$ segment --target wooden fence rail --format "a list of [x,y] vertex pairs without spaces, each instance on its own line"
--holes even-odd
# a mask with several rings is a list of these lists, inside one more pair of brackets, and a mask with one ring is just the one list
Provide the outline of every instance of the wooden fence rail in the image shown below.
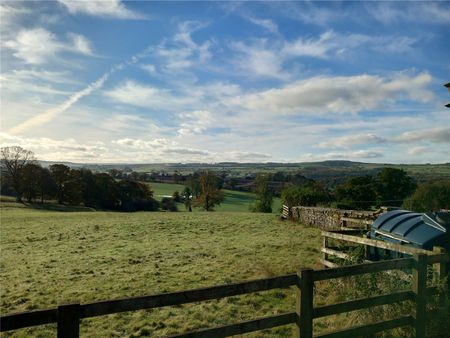
[[[52,309],[5,315],[0,318],[0,332],[57,322],[57,338],[78,338],[81,319],[121,312],[183,304],[227,297],[280,288],[295,286],[297,291],[297,303],[295,311],[212,328],[203,329],[170,336],[171,337],[224,337],[291,324],[295,325],[298,338],[313,338],[313,319],[383,305],[412,300],[416,305],[415,315],[396,318],[376,323],[372,323],[316,336],[323,338],[334,338],[365,335],[403,326],[415,327],[416,337],[425,337],[427,295],[436,293],[437,288],[427,287],[427,264],[443,264],[449,260],[446,254],[438,253],[431,255],[420,253],[411,258],[407,258],[320,270],[304,269],[298,273],[240,283],[155,295],[84,304],[79,303],[62,305]],[[316,307],[313,306],[314,292],[314,283],[318,281],[396,269],[412,269],[412,290],[398,292]]]

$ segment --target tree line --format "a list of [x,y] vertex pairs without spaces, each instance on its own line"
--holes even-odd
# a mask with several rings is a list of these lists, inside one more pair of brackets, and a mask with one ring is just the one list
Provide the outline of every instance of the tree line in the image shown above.
[[153,197],[153,192],[147,184],[127,179],[118,181],[106,173],[94,173],[87,169],[73,169],[63,164],[54,164],[46,168],[37,163],[33,153],[20,147],[6,147],[1,149],[2,161],[2,172],[1,193],[5,195],[14,195],[19,202],[25,201],[30,202],[38,199],[42,203],[46,200],[56,200],[59,204],[78,205],[82,204],[88,207],[111,210],[130,211],[146,210],[151,211],[158,209],[158,203]]
[[[146,210],[151,211],[161,209],[171,211],[177,211],[176,201],[184,203],[187,210],[192,211],[192,206],[211,211],[224,200],[223,188],[225,180],[224,174],[217,174],[211,171],[196,172],[186,176],[178,176],[185,186],[183,192],[175,192],[172,198],[163,198],[161,202],[155,201],[151,187],[141,181],[145,178],[141,173],[132,172],[127,175],[115,169],[107,173],[94,173],[88,169],[74,169],[62,164],[54,164],[45,169],[36,162],[33,153],[20,147],[1,147],[1,195],[15,195],[18,201],[55,200],[62,204],[81,205],[101,209],[128,211]],[[431,182],[419,185],[404,170],[392,168],[384,168],[374,176],[353,177],[332,189],[328,188],[323,184],[298,174],[257,174],[253,183],[253,191],[256,198],[250,210],[257,212],[272,212],[273,197],[281,196],[283,203],[289,206],[301,205],[306,206],[327,206],[348,209],[364,210],[381,206],[402,206],[407,209],[418,211],[429,211],[450,208],[450,181]],[[274,182],[284,182],[284,188],[280,192]]]
[[153,211],[160,209],[171,211],[176,211],[176,202],[184,202],[191,212],[191,206],[200,207],[207,211],[211,211],[214,207],[223,201],[223,194],[221,190],[223,183],[220,177],[209,171],[194,174],[189,177],[186,189],[172,199],[164,198],[159,202],[153,198],[153,192],[149,185],[138,180],[140,178],[135,175],[123,176],[119,179],[117,173],[94,173],[88,169],[74,169],[62,164],[52,164],[47,169],[36,162],[34,155],[31,151],[16,146],[1,148],[1,195],[15,195],[18,202],[24,201],[31,202],[38,199],[42,203],[46,200],[56,200],[59,204],[76,205],[82,204],[91,208],[125,211]]
[[[290,206],[324,206],[342,209],[367,210],[384,206],[392,206],[420,212],[428,212],[443,209],[450,209],[450,181],[441,180],[432,182],[423,183],[419,185],[404,170],[386,167],[373,176],[364,176],[350,178],[344,183],[337,186],[333,189],[328,189],[322,184],[313,180],[306,180],[299,184],[292,183],[281,191],[281,198],[284,204]],[[269,188],[269,183],[273,178],[268,174],[260,174],[256,176],[255,185],[256,201],[254,211],[267,212],[272,212],[272,198],[275,192]]]

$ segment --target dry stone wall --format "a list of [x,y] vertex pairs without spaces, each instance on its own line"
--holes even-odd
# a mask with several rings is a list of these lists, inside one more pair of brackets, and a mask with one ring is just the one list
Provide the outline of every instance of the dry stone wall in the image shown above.
[[297,206],[291,208],[290,213],[292,219],[305,225],[318,227],[323,230],[340,230],[341,226],[348,226],[350,225],[341,219],[346,218],[359,219],[363,221],[370,221],[375,220],[382,211],[383,210],[375,211],[365,211],[345,210],[329,208]]

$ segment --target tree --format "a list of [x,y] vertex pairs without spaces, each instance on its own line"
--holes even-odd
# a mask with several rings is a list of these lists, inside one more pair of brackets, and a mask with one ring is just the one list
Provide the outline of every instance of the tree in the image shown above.
[[193,174],[188,176],[188,185],[191,190],[191,194],[196,198],[198,198],[201,192],[200,182],[199,181],[200,173],[196,172]]
[[238,185],[238,181],[237,179],[233,177],[233,178],[230,179],[228,183],[229,186],[231,190],[235,190],[237,185]]
[[376,205],[376,197],[377,197],[374,180],[371,176],[364,176],[360,177],[356,177],[352,178],[345,183],[336,187],[334,192],[336,199],[338,203],[338,207],[342,208],[359,209],[369,209],[371,206]]
[[284,204],[290,207],[295,206],[315,206],[320,203],[329,202],[329,195],[323,186],[315,183],[305,185],[300,185],[292,186],[287,188],[282,191],[281,196],[283,203]]
[[179,192],[180,191],[174,191],[172,195],[172,199],[176,202],[179,202],[177,203],[181,202],[182,197],[181,196]]
[[207,211],[212,211],[215,205],[219,205],[223,201],[224,197],[223,193],[218,187],[218,177],[213,173],[209,171],[205,171],[200,174],[198,179],[198,183],[200,188],[200,193],[198,197],[195,202],[195,205],[202,208]]
[[39,189],[38,189],[40,197],[42,204],[44,201],[44,197],[53,198],[56,196],[57,190],[56,184],[52,178],[51,175],[50,170],[47,168],[41,168],[38,177],[38,183]]
[[184,201],[185,209],[190,211],[188,212],[192,212],[192,193],[190,188],[189,187],[185,187],[184,192],[183,190],[182,195]]
[[22,196],[24,195],[28,203],[31,203],[38,193],[40,188],[40,184],[39,179],[42,168],[40,165],[33,163],[28,163],[21,168],[21,188]]
[[120,206],[121,210],[126,211],[136,211],[140,210],[153,211],[158,209],[158,205],[157,201],[153,199],[153,192],[147,184],[140,182],[129,180],[123,180],[118,182],[118,186],[120,199]]
[[403,204],[403,208],[414,211],[419,212],[427,212],[438,211],[441,209],[450,209],[450,180],[445,181],[428,183],[420,185],[411,197],[406,200]]
[[95,189],[94,195],[96,200],[94,200],[95,206],[106,209],[117,209],[119,205],[119,195],[118,186],[114,178],[109,175],[105,173],[98,173],[94,175]]
[[12,146],[10,147],[1,147],[1,154],[2,158],[1,160],[2,166],[5,167],[8,176],[11,182],[11,184],[16,194],[17,201],[21,202],[21,181],[22,169],[25,165],[29,163],[33,163],[35,159],[34,153],[28,150],[22,148],[18,146]]
[[383,168],[383,170],[378,173],[375,178],[375,187],[379,205],[383,205],[400,206],[405,198],[413,193],[417,186],[412,177],[408,176],[405,170],[393,168]]
[[49,170],[50,168],[51,175],[56,185],[57,189],[57,195],[58,203],[60,204],[64,203],[64,202],[66,198],[66,186],[67,184],[70,180],[70,167],[67,166],[62,164],[52,164],[54,165],[50,165]]
[[271,213],[272,211],[273,194],[269,186],[270,179],[270,175],[264,174],[258,174],[255,179],[255,186],[256,202],[253,211],[258,212]]
[[57,189],[57,195],[58,203],[62,204],[64,203],[75,204],[79,204],[83,200],[82,191],[82,177],[81,172],[77,170],[73,170],[69,167],[65,165],[61,164],[54,164],[49,167],[53,179],[56,185]]

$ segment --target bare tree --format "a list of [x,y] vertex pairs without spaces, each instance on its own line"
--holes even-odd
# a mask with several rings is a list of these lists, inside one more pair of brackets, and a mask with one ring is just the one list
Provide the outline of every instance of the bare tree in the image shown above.
[[16,193],[17,201],[21,202],[21,173],[24,166],[35,161],[34,153],[19,146],[13,146],[9,147],[1,147],[1,163],[4,168],[11,181],[12,186]]

